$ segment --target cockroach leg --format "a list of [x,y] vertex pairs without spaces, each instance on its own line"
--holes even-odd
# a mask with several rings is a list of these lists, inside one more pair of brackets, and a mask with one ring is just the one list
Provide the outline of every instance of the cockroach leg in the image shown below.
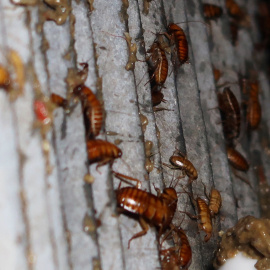
[[140,216],[139,218],[139,222],[143,230],[137,233],[130,238],[128,242],[128,249],[130,248],[130,244],[132,240],[142,236],[146,234],[149,229],[149,226],[145,220]]
[[140,189],[142,184],[141,185],[141,181],[135,178],[133,178],[129,176],[113,171],[112,172],[115,176],[116,177],[120,180],[126,183],[131,184],[126,180],[135,181],[136,183],[136,188]]

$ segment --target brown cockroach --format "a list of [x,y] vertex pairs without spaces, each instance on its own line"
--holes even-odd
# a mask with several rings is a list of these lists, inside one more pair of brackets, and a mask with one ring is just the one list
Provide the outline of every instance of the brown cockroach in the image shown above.
[[247,109],[247,121],[249,126],[252,130],[256,129],[259,125],[261,120],[261,107],[258,96],[259,92],[259,87],[258,82],[254,83],[250,83],[250,87],[248,104]]
[[232,147],[227,147],[227,155],[229,162],[233,168],[234,168],[241,171],[248,171],[249,167],[249,165],[245,158],[236,150]]
[[222,13],[223,13],[222,8],[216,5],[210,4],[203,4],[203,9],[204,17],[207,19],[216,19],[220,17],[221,17]]
[[3,89],[8,89],[10,85],[10,76],[8,71],[7,70],[7,69],[0,65],[0,87],[5,88]]
[[162,102],[166,102],[166,99],[165,101],[164,96],[162,92],[161,91],[153,90],[155,91],[151,91],[152,101],[152,103],[153,107],[158,105]]
[[214,78],[216,82],[220,79],[222,73],[221,72],[221,71],[213,66],[213,68]]
[[173,169],[179,169],[181,170],[189,177],[190,181],[196,180],[198,178],[198,174],[196,169],[194,166],[185,156],[181,155],[182,156],[172,156],[170,157],[170,161],[173,166],[173,167],[168,166]]
[[171,224],[172,229],[170,233],[173,231],[175,232],[174,237],[175,246],[164,250],[160,250],[160,254],[165,257],[161,260],[162,269],[164,270],[179,269],[179,268],[185,270],[190,266],[192,259],[192,251],[186,234],[184,230],[179,227],[180,228],[177,228],[172,225]]
[[150,55],[148,62],[148,63],[153,70],[153,75],[152,73],[151,79],[153,78],[156,84],[159,85],[163,85],[165,82],[167,78],[168,72],[168,62],[164,49],[163,49],[158,41],[155,41],[152,45],[150,49],[147,51]]
[[114,159],[119,158],[122,156],[122,151],[115,145],[107,141],[101,140],[97,139],[99,140],[89,140],[87,141],[87,145],[88,159],[90,164],[98,162],[98,166],[97,167],[104,165],[108,163],[113,163]]
[[82,103],[83,110],[85,114],[87,120],[89,120],[90,124],[90,135],[96,137],[99,133],[102,127],[103,117],[103,111],[102,106],[98,99],[97,99],[95,95],[89,88],[84,85],[81,85],[74,88],[73,93],[79,97]]
[[51,93],[51,101],[56,105],[63,108],[67,108],[68,104],[68,101],[59,95],[53,93],[52,95]]
[[178,58],[180,62],[181,65],[187,62],[189,58],[188,55],[188,44],[185,33],[184,32],[181,27],[180,28],[177,24],[171,23],[168,27],[168,35],[171,37],[169,38],[174,40],[177,51]]
[[212,232],[212,223],[211,216],[210,212],[209,207],[204,200],[199,197],[197,197],[197,199],[194,198],[192,194],[188,192],[183,188],[186,194],[188,194],[191,200],[193,205],[196,206],[197,204],[197,210],[199,215],[195,216],[187,212],[182,212],[188,215],[191,219],[195,219],[200,220],[199,229],[204,231],[206,234],[204,238],[204,241],[207,242],[211,238]]
[[213,217],[218,214],[219,211],[221,207],[222,203],[222,199],[220,193],[217,189],[213,188],[212,189],[210,195],[209,204],[209,208],[211,216]]
[[264,48],[269,47],[270,37],[270,6],[268,1],[260,1],[258,4],[258,15],[256,16],[258,20],[259,27],[261,39],[261,43],[256,46],[259,47],[257,46]]
[[252,130],[253,130],[257,129],[260,123],[261,119],[261,106],[259,102],[254,102],[250,101],[249,104],[247,114],[247,118],[249,126]]
[[241,19],[239,20],[243,19],[244,15],[244,13],[238,4],[233,0],[226,0],[226,6],[228,13],[230,16],[235,18],[236,19]]
[[157,196],[150,193],[134,187],[126,187],[116,190],[117,207],[118,206],[120,212],[132,214],[139,219],[140,224],[143,230],[141,232],[137,233],[130,239],[128,243],[128,247],[130,247],[130,242],[134,239],[142,236],[146,234],[149,228],[148,224],[159,228],[159,237],[169,226],[173,218],[176,208],[178,199],[177,194],[174,188],[170,187],[164,189],[162,194],[157,188]]
[[207,242],[211,238],[212,232],[212,223],[211,218],[210,211],[208,206],[204,200],[198,197],[196,201],[200,218],[201,224],[199,224],[199,228],[205,232],[206,234],[204,238],[204,241]]
[[240,111],[240,107],[238,102],[235,96],[231,90],[228,87],[223,90],[223,93],[219,93],[218,96],[219,108],[220,108],[223,127],[224,135],[228,142],[238,137],[240,133],[241,116]]
[[230,29],[232,42],[233,46],[236,46],[238,39],[238,35],[239,27],[238,23],[235,20],[231,20],[230,23]]
[[173,247],[171,248],[160,250],[160,256],[164,257],[161,260],[161,269],[164,270],[171,270],[171,269],[175,270],[179,269],[179,255],[176,247]]
[[248,179],[245,178],[238,174],[235,170],[246,172],[249,170],[249,165],[245,158],[236,150],[233,147],[227,146],[227,154],[228,160],[233,169],[232,171],[235,176],[247,184],[253,191],[254,189]]
[[[179,252],[179,257],[181,269],[188,269],[192,261],[192,251],[186,234],[183,229],[179,228],[176,228],[175,230],[180,240],[181,244],[181,246]],[[179,244],[180,246],[180,243]]]

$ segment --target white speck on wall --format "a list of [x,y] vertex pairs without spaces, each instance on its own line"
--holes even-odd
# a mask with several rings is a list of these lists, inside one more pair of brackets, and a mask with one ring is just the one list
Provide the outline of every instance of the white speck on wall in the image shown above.
[[256,259],[252,259],[245,256],[240,252],[234,257],[229,259],[228,259],[226,263],[221,267],[220,266],[219,270],[255,270],[257,269],[253,266],[257,263],[257,260]]

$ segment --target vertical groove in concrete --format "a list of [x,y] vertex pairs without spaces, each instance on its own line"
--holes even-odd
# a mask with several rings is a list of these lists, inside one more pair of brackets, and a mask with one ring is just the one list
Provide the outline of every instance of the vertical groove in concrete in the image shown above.
[[[222,127],[219,123],[221,123],[219,111],[214,108],[218,108],[215,86],[212,69],[212,65],[210,53],[210,48],[208,42],[207,30],[205,24],[200,23],[189,22],[189,30],[191,42],[191,46],[193,51],[195,67],[197,76],[202,110],[205,123],[210,154],[212,164],[211,164],[215,186],[221,193],[224,204],[221,210],[221,215],[227,217],[224,222],[221,223],[222,228],[225,229],[234,224],[237,218],[235,202],[229,170],[227,158],[225,153],[224,142],[222,131]],[[201,3],[198,1],[186,1],[187,17],[188,21],[203,21],[201,14]],[[196,42],[198,40],[201,42]]]

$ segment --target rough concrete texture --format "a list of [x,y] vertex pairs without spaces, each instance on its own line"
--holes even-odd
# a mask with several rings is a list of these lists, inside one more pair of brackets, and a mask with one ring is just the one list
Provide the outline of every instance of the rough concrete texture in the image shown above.
[[[105,114],[104,126],[98,138],[117,143],[124,155],[113,163],[113,170],[141,180],[143,189],[156,194],[154,186],[162,189],[171,185],[179,192],[178,203],[173,223],[185,230],[191,244],[193,255],[190,270],[211,269],[213,257],[219,241],[218,232],[234,225],[238,219],[246,215],[260,216],[259,202],[257,197],[258,179],[255,166],[263,165],[265,174],[270,185],[269,148],[270,117],[269,105],[270,99],[268,78],[264,70],[263,56],[261,52],[253,53],[253,46],[258,40],[258,31],[255,19],[257,0],[236,0],[241,7],[246,7],[250,17],[250,27],[240,27],[238,43],[233,47],[229,27],[229,20],[224,1],[214,0],[206,2],[221,6],[224,11],[222,17],[213,21],[205,21],[202,12],[202,2],[198,0],[138,1],[117,0],[69,1],[72,11],[64,25],[57,25],[52,21],[42,21],[43,6],[15,6],[7,0],[0,0],[0,64],[6,66],[12,71],[9,54],[12,49],[22,57],[25,78],[24,93],[12,102],[4,89],[0,91],[1,112],[0,117],[0,166],[2,195],[0,199],[0,218],[5,221],[0,223],[0,268],[7,270],[37,270],[44,269],[67,270],[160,269],[158,238],[155,228],[151,227],[145,236],[133,240],[128,250],[128,240],[141,229],[138,221],[124,215],[117,215],[114,189],[118,189],[119,181],[112,173],[110,166],[96,168],[96,164],[88,166],[85,138],[85,130],[81,106],[77,103],[69,113],[60,108],[54,109],[54,123],[47,133],[32,127],[36,124],[33,106],[35,99],[55,93],[68,98],[72,89],[72,81],[68,80],[72,70],[81,69],[81,63],[88,63],[88,74],[85,84],[92,89],[103,105]],[[217,99],[217,93],[223,90],[222,84],[228,84],[240,103],[244,97],[237,82],[239,72],[244,76],[250,75],[252,69],[257,71],[261,91],[260,98],[263,114],[259,130],[246,132],[246,126],[242,120],[240,137],[236,147],[250,162],[250,171],[240,175],[249,180],[253,189],[234,175],[227,161],[225,145]],[[156,33],[165,31],[170,22],[178,23],[185,33],[188,41],[189,62],[180,66],[176,60],[174,45],[166,45],[172,52],[166,54],[169,64],[168,77],[162,89],[166,102],[158,106],[161,110],[154,110],[152,106],[150,80],[147,62],[147,52],[156,38]],[[210,241],[205,244],[203,232],[198,233],[198,221],[190,219],[183,211],[194,215],[199,214],[190,197],[207,199],[204,188],[208,194],[213,186],[220,191],[223,200],[220,214],[213,221],[213,232]],[[189,179],[179,170],[171,170],[166,165],[176,148],[193,163],[199,174],[198,179],[187,185]],[[134,70],[127,71],[125,67],[129,56],[128,46],[123,33],[127,31],[137,47],[137,60]],[[216,83],[213,74],[213,66],[221,70],[222,76]],[[85,175],[91,175],[94,180],[93,184],[86,181]],[[173,245],[169,238],[164,244],[164,248]],[[144,11],[147,4],[150,12]]]

